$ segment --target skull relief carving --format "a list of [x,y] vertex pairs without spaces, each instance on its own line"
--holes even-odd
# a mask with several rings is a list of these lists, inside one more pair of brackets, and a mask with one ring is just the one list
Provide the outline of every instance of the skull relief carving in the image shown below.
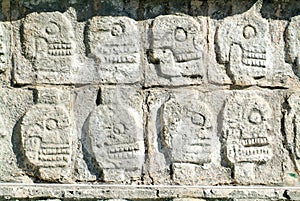
[[271,68],[272,68],[269,61],[269,45],[270,41],[268,21],[261,17],[259,11],[261,6],[258,1],[249,11],[243,14],[226,18],[220,26],[217,32],[217,38],[216,42],[217,52],[217,58],[220,64],[227,64],[227,70],[234,84],[243,85],[251,85],[259,83],[260,79],[265,79]]
[[272,112],[268,103],[260,96],[248,94],[236,94],[228,99],[224,111],[224,123],[223,134],[226,141],[226,145],[227,159],[233,164],[246,162],[253,163],[260,163],[269,161],[272,158],[273,154],[271,146],[271,137],[272,133],[271,124]]
[[152,47],[153,51],[152,59],[157,61],[159,68],[159,75],[167,78],[174,77],[181,77],[202,78],[204,75],[203,65],[200,63],[203,58],[203,41],[204,37],[202,34],[202,28],[198,22],[191,17],[185,16],[175,16],[167,15],[155,18],[152,29],[153,35]]
[[55,181],[61,180],[68,175],[70,170],[72,153],[71,142],[71,131],[72,133],[71,119],[68,111],[63,105],[57,104],[46,104],[47,100],[42,100],[43,96],[40,96],[39,103],[31,108],[24,116],[21,125],[21,137],[22,145],[24,149],[24,153],[29,163],[38,169],[40,178],[44,180]]
[[139,115],[131,108],[126,109],[119,105],[107,104],[109,105],[99,105],[91,114],[89,118],[88,129],[88,135],[89,149],[92,155],[96,160],[103,173],[103,179],[106,181],[121,181],[141,177],[141,172],[144,160],[143,132],[142,131],[141,125],[138,125],[136,117]]
[[139,49],[140,51],[139,33],[136,22],[130,18],[124,17],[104,17],[93,17],[89,22],[87,32],[88,43],[87,44],[88,56],[93,57],[95,60],[99,74],[101,79],[107,80],[109,82],[121,82],[130,83],[138,81],[140,72],[139,68],[140,62],[140,56]]
[[202,164],[211,162],[211,140],[212,134],[211,115],[208,109],[207,105],[201,102],[194,101],[178,102],[174,98],[170,98],[167,102],[163,104],[161,113],[162,117],[162,132],[163,140],[162,144],[167,151],[171,162]]
[[[68,81],[68,78],[72,65],[75,46],[74,37],[74,31],[71,22],[62,14],[58,12],[51,13],[34,13],[27,15],[24,21],[22,33],[24,38],[22,46],[25,57],[30,60],[36,73],[38,78],[50,79],[54,82]],[[63,81],[61,79],[61,73],[65,76]]]

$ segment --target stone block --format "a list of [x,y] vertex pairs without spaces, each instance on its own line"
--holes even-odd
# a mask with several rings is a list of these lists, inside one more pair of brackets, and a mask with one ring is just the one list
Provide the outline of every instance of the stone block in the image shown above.
[[235,85],[246,86],[250,85],[269,86],[277,86],[288,87],[289,83],[289,80],[293,78],[291,70],[285,67],[282,67],[284,63],[279,63],[275,58],[279,59],[275,53],[274,47],[271,44],[271,38],[275,37],[270,31],[270,25],[268,21],[262,17],[260,12],[262,4],[262,1],[257,1],[249,10],[241,14],[227,17],[220,24],[216,34],[216,47],[217,59],[219,63],[225,65],[227,74]]
[[59,12],[45,12],[41,13],[32,13],[26,16],[23,22],[21,30],[21,43],[22,50],[17,51],[22,51],[22,55],[17,54],[16,56],[15,63],[14,78],[16,83],[21,84],[66,84],[71,83],[71,70],[73,65],[76,46],[74,30],[71,21],[63,14]]
[[137,27],[137,22],[127,17],[94,17],[88,22],[87,33],[87,56],[93,58],[95,62],[95,67],[98,73],[99,83],[134,83],[139,82],[141,78],[140,55],[140,44],[139,31]]
[[[224,148],[225,156],[228,161],[233,167],[234,178],[237,182],[245,184],[266,183],[278,183],[282,182],[281,171],[280,167],[283,161],[283,156],[278,153],[283,153],[282,137],[280,127],[280,123],[282,116],[280,103],[282,99],[279,92],[279,94],[272,91],[249,90],[247,91],[233,91],[231,96],[226,100],[226,104],[224,108],[222,119],[223,119],[222,134],[224,142]],[[272,172],[268,171],[271,167]]]
[[189,16],[182,15],[167,15],[154,18],[152,25],[149,28],[151,32],[151,37],[148,39],[152,41],[149,48],[148,56],[150,61],[149,65],[145,66],[145,85],[148,86],[155,85],[176,86],[181,85],[202,84],[206,82],[206,75],[207,69],[206,65],[207,47],[205,37],[207,33],[206,24],[207,22],[205,17],[194,18]]
[[[63,182],[70,181],[74,161],[73,154],[74,150],[73,141],[75,135],[74,124],[71,114],[70,107],[70,96],[68,96],[67,91],[60,90],[56,88],[48,89],[50,88],[37,88],[36,104],[29,109],[28,110],[22,119],[20,126],[22,151],[26,160],[24,163],[33,172],[37,172],[35,176],[45,181],[58,182]],[[60,99],[60,97],[64,97],[64,99]]]
[[[96,160],[96,165],[102,172],[102,179],[107,182],[130,182],[141,179],[145,156],[143,124],[142,120],[143,116],[142,107],[142,98],[139,97],[138,90],[130,87],[103,87],[98,94],[98,98],[101,100],[90,114],[87,120],[86,133],[86,138],[87,148],[92,158]],[[133,94],[137,99],[127,96]],[[130,93],[125,93],[129,91],[133,91]]]
[[221,149],[218,130],[218,116],[228,93],[225,91],[219,91],[209,92],[202,89],[192,88],[186,88],[186,89],[155,91],[150,90],[146,102],[148,106],[149,112],[147,116],[148,149],[149,153],[148,168],[149,173],[154,180],[160,181],[159,175],[155,175],[159,172],[165,172],[164,178],[171,177],[175,183],[190,185],[196,185],[203,184],[207,182],[212,184],[216,181],[208,176],[213,172],[213,174],[220,174],[219,181],[228,181],[230,178],[230,172],[228,167],[221,165],[221,160],[220,155]]

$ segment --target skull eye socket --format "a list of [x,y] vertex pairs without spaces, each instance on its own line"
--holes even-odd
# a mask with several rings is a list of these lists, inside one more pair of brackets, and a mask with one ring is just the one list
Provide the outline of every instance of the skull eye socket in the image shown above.
[[45,29],[47,34],[52,35],[57,35],[55,34],[59,33],[60,29],[56,23],[52,22],[51,22],[47,25],[46,29]]
[[202,115],[198,113],[194,113],[191,118],[192,123],[199,126],[204,126],[205,122],[205,117]]
[[125,132],[125,126],[123,124],[119,123],[120,124],[116,124],[113,128],[113,133],[117,135],[124,134]]
[[256,35],[256,31],[254,27],[250,25],[248,25],[244,27],[243,34],[244,38],[247,39],[254,38]]
[[111,29],[111,35],[114,36],[118,36],[122,34],[123,33],[123,29],[121,25],[117,24],[115,24]]
[[187,35],[186,31],[182,28],[177,28],[175,31],[175,39],[180,42],[182,42],[186,40],[187,39]]
[[248,119],[250,120],[248,121],[254,124],[260,124],[263,120],[263,118],[261,112],[259,110],[255,109],[256,110],[252,110],[249,115]]
[[57,121],[53,119],[50,119],[46,120],[46,128],[49,130],[53,130],[57,128],[58,127],[57,122]]

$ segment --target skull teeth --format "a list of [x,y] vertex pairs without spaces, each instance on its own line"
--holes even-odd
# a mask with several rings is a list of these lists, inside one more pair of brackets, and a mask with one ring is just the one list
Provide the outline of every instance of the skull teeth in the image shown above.
[[43,165],[41,166],[51,166],[62,167],[67,166],[68,162],[69,162],[69,158],[68,155],[39,155],[38,159]]
[[52,56],[67,56],[72,55],[72,50],[71,52],[72,47],[71,43],[51,43],[53,44],[48,44],[48,54]]
[[113,159],[126,159],[135,158],[137,154],[137,151],[126,151],[128,152],[123,152],[109,153],[109,157]]
[[250,138],[242,139],[242,144],[247,147],[248,146],[264,146],[268,144],[269,144],[268,139],[264,137],[260,138]]
[[177,62],[184,62],[194,60],[200,59],[201,58],[201,54],[197,52],[198,53],[190,53],[180,54],[176,54],[175,57]]
[[237,153],[241,159],[244,157],[263,156],[270,155],[271,155],[271,152],[269,148],[267,147],[250,147],[252,148],[246,147],[248,148],[242,148],[237,151]]
[[249,66],[263,67],[264,69],[266,66],[266,61],[264,60],[259,59],[255,59],[243,58],[242,62],[246,65]]
[[50,43],[52,44],[48,44],[48,48],[51,49],[73,49],[70,47],[72,47],[71,43]]
[[262,50],[257,49],[251,50],[247,50],[243,49],[243,57],[242,62],[246,65],[251,66],[262,67],[266,67],[266,52]]
[[115,154],[114,153],[130,152],[134,151],[139,150],[139,145],[137,144],[125,144],[127,145],[123,144],[125,145],[121,145],[113,146],[113,147],[109,149],[109,153]]
[[71,50],[59,49],[55,49],[53,50],[48,50],[48,54],[52,56],[67,56],[72,55],[72,54]]
[[206,147],[210,147],[211,145],[210,138],[202,138],[204,139],[200,139],[192,141],[190,145],[193,146]]
[[57,147],[59,148],[49,148],[51,149],[47,148],[42,148],[40,152],[43,154],[48,155],[64,154],[70,154],[70,152],[69,148],[61,148]]
[[269,146],[255,147],[246,147],[236,146],[238,147],[233,146],[231,147],[230,147],[227,154],[228,154],[228,156],[232,158],[234,162],[265,162],[271,159],[273,155],[272,150]]

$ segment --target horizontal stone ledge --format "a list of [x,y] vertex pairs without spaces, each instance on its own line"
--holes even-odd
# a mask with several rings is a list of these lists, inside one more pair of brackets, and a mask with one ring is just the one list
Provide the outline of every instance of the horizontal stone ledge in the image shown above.
[[271,186],[182,186],[138,185],[112,185],[90,184],[92,185],[84,184],[32,184],[10,183],[2,183],[0,186],[0,199],[10,200],[19,199],[27,199],[25,198],[36,199],[40,198],[47,199],[111,199],[131,199],[135,200],[144,199],[170,199],[177,198],[222,199],[245,199],[282,200],[300,200],[300,187],[291,187],[287,186],[283,187]]

